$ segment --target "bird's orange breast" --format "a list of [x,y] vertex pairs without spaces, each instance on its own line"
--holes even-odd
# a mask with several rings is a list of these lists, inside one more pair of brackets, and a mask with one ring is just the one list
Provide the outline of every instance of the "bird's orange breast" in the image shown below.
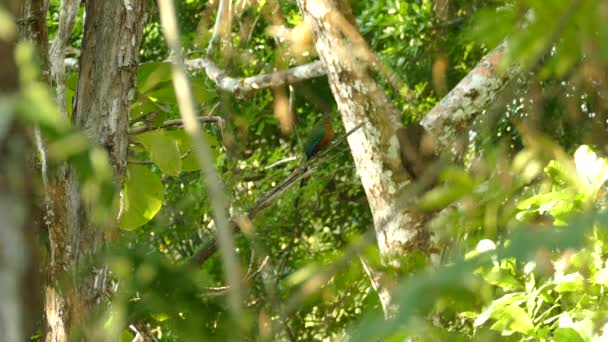
[[325,126],[326,133],[325,135],[319,144],[318,147],[321,148],[325,146],[330,143],[333,137],[334,133],[332,125],[329,123],[327,123],[323,126]]

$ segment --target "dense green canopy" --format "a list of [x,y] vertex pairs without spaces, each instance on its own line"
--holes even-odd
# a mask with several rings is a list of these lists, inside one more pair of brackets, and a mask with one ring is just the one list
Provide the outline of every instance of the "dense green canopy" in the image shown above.
[[[446,159],[431,185],[412,189],[414,208],[430,218],[426,227],[432,236],[434,256],[417,251],[400,256],[400,267],[389,266],[377,247],[372,213],[345,136],[341,115],[326,76],[312,77],[287,85],[233,91],[218,84],[222,76],[242,80],[318,61],[313,34],[303,20],[296,1],[233,1],[230,31],[212,42],[219,1],[176,1],[181,44],[204,141],[208,142],[226,196],[243,291],[240,316],[235,316],[228,299],[236,284],[227,284],[225,272],[233,272],[217,250],[213,189],[208,188],[197,155],[197,147],[184,129],[174,82],[173,58],[164,37],[157,2],[149,1],[137,75],[137,87],[129,114],[128,161],[117,233],[93,259],[110,268],[112,289],[94,319],[111,334],[119,331],[126,342],[145,329],[161,341],[237,340],[353,340],[357,341],[396,340],[416,336],[424,340],[531,340],[588,341],[606,338],[608,267],[606,192],[608,165],[606,157],[608,37],[608,7],[602,1],[474,0],[401,0],[351,1],[352,14],[362,36],[390,76],[371,70],[400,113],[403,125],[419,121],[495,47],[507,39],[503,70],[517,74],[465,130],[462,157]],[[119,205],[118,190],[113,188],[111,160],[69,123],[78,81],[78,69],[69,68],[66,77],[67,120],[61,118],[54,102],[56,85],[47,86],[38,75],[31,51],[21,44],[18,51],[23,93],[19,120],[42,130],[51,170],[67,160],[82,178],[81,190],[101,223],[110,226]],[[337,144],[311,161],[303,188],[291,177],[304,171],[303,139],[325,112],[331,115]],[[65,58],[79,58],[86,16],[80,8]],[[47,20],[50,40],[58,33],[61,0],[50,0]],[[394,311],[387,320],[378,295],[389,289]],[[42,272],[51,247],[42,229],[39,245]],[[47,326],[41,317],[36,339],[42,339]],[[203,66],[210,65],[224,73],[215,78]],[[0,144],[4,135],[0,118]]]

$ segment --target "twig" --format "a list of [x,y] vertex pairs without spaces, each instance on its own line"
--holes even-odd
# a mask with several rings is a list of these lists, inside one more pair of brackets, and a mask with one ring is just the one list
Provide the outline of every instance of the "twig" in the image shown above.
[[136,333],[136,335],[133,341],[148,342],[156,342],[158,341],[156,337],[147,327],[144,323],[140,322],[136,322],[130,325],[129,324],[129,328]]
[[[133,135],[139,134],[150,131],[155,130],[172,127],[180,127],[184,126],[184,119],[174,119],[172,120],[168,120],[164,121],[161,125],[157,126],[142,126],[136,127],[129,129],[128,134]],[[223,126],[224,122],[224,119],[220,117],[216,116],[199,116],[194,119],[201,123],[217,123]]]
[[221,103],[221,101],[218,101],[212,108],[207,115],[208,117],[212,117],[214,113],[219,107]]
[[[308,177],[318,170],[320,166],[313,166],[304,171],[304,167],[298,167],[288,176],[281,182],[269,191],[262,195],[262,196],[247,213],[247,217],[250,221],[260,212],[272,204],[272,202],[300,180]],[[204,263],[216,252],[218,248],[216,239],[212,239],[204,245],[189,259],[187,263],[192,266],[200,266]],[[363,126],[364,123],[360,123],[325,149],[310,159],[304,166],[311,164],[318,160],[342,143],[346,138]],[[230,220],[230,227],[233,232],[237,232],[240,230],[237,224],[238,217],[232,217]]]
[[[207,292],[202,295],[204,296],[220,296],[225,294],[232,288],[229,286],[221,286],[217,287],[207,287],[206,290]],[[252,279],[264,269],[268,264],[269,260],[269,256],[266,256],[262,261],[258,269],[253,272],[247,274],[244,280],[248,281]]]
[[249,32],[247,36],[246,44],[247,42],[247,44],[251,42],[252,36],[253,34],[258,21],[261,17],[262,13],[261,11],[256,17],[253,22]]

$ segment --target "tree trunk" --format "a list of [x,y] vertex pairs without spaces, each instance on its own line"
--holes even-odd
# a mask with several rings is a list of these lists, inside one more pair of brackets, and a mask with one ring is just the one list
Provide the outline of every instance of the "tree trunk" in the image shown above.
[[[86,15],[79,70],[79,77],[72,116],[73,124],[84,132],[94,143],[107,151],[114,170],[116,188],[121,189],[126,168],[128,115],[131,102],[135,97],[135,86],[139,50],[145,19],[146,0],[123,1],[119,0],[88,0],[85,7]],[[46,300],[46,311],[48,327],[46,341],[63,341],[85,335],[90,339],[100,339],[101,330],[79,330],[81,323],[89,319],[103,301],[109,276],[107,268],[101,265],[90,265],[91,258],[105,245],[108,230],[116,229],[117,217],[105,218],[110,227],[102,225],[94,217],[94,211],[81,196],[79,180],[75,170],[68,167],[63,174],[57,175],[50,187],[54,215],[49,228],[51,259],[47,275]],[[65,271],[69,274],[70,286],[59,286],[65,277]]]
[[44,0],[22,0],[21,4],[19,20],[19,32],[18,37],[20,41],[27,40],[33,43],[37,50],[38,61],[40,65],[44,78],[48,80],[48,59],[47,55],[48,51],[48,35],[46,17],[48,2]]
[[384,89],[375,81],[368,56],[367,46],[344,37],[352,36],[352,32],[356,30],[348,1],[344,0],[297,0],[305,19],[311,22],[315,36],[315,43],[318,53],[326,68],[329,82],[346,130],[350,129],[362,122],[366,123],[363,127],[349,137],[348,142],[372,212],[379,249],[383,256],[393,264],[397,264],[395,257],[402,256],[413,250],[428,252],[428,234],[424,227],[425,215],[401,204],[399,198],[402,189],[411,181],[401,162],[399,142],[395,132],[402,126],[399,113],[386,95]]
[[[378,244],[380,251],[390,265],[399,266],[398,259],[413,251],[432,256],[433,248],[425,225],[432,216],[419,212],[412,204],[416,202],[404,197],[412,188],[408,174],[400,160],[401,148],[396,132],[408,134],[405,140],[417,139],[409,133],[421,136],[428,134],[434,141],[435,153],[441,152],[458,156],[462,149],[457,148],[469,126],[520,71],[517,65],[511,65],[503,73],[499,66],[507,43],[502,44],[488,54],[421,122],[427,134],[421,134],[422,126],[403,129],[398,113],[381,87],[375,80],[370,69],[372,65],[385,77],[390,77],[370,51],[356,29],[347,0],[297,0],[305,21],[310,20],[315,36],[315,44],[320,58],[325,65],[330,85],[347,131],[360,122],[366,123],[364,127],[347,139],[372,212]],[[393,309],[390,305],[391,279],[382,279],[381,273],[369,276],[379,295],[386,317],[391,317]],[[410,141],[417,145],[421,141]]]
[[[34,177],[28,155],[33,155],[34,150],[31,137],[24,125],[18,121],[17,107],[20,91],[18,68],[15,59],[16,36],[17,26],[14,21],[2,22],[3,27],[10,27],[16,30],[8,30],[0,38],[0,113],[0,290],[0,341],[16,342],[29,340],[34,332],[34,323],[39,314],[38,295],[38,257],[35,243],[37,225],[36,217]],[[0,0],[0,7],[14,15],[18,13],[19,1]]]

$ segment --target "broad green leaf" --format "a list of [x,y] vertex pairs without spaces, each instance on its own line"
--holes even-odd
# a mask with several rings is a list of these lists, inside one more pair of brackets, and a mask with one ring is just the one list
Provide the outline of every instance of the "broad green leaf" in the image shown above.
[[457,186],[464,191],[471,191],[474,185],[474,181],[468,173],[462,169],[454,167],[448,167],[441,173],[440,178],[444,181],[452,186]]
[[419,201],[419,205],[423,208],[428,210],[432,210],[442,208],[459,199],[463,196],[469,193],[471,189],[466,186],[456,185],[448,185],[442,186],[431,190],[422,196]]
[[493,285],[498,286],[506,290],[518,290],[523,289],[522,284],[512,275],[507,271],[503,269],[495,268],[488,274],[484,276],[484,279]]
[[515,304],[511,304],[499,310],[497,310],[492,314],[492,318],[497,320],[490,328],[504,333],[506,331],[513,331],[528,334],[532,333],[534,329],[534,325],[532,320],[528,314],[522,308]]
[[570,184],[574,185],[572,181],[575,181],[574,176],[569,173],[567,169],[562,166],[561,164],[554,160],[552,160],[547,165],[544,170],[550,179],[556,184],[562,186],[566,186]]
[[567,327],[569,328],[560,328],[556,329],[554,335],[553,334],[554,340],[556,342],[583,342],[585,341],[581,336],[575,329],[571,328]]
[[483,325],[486,321],[492,317],[496,311],[503,310],[506,306],[519,303],[525,301],[525,296],[521,293],[509,293],[491,303],[489,307],[484,310],[477,318],[474,323],[475,327]]
[[148,167],[141,165],[129,165],[127,173],[127,178],[123,190],[123,211],[119,225],[122,229],[128,230],[132,230],[141,226],[153,218],[158,212],[161,209],[164,197],[164,188],[159,176],[148,169]]
[[165,82],[171,81],[171,64],[166,62],[151,62],[149,63],[143,63],[139,66],[138,75],[138,91],[141,93],[145,93],[155,87],[159,84]]
[[138,136],[138,140],[143,144],[153,162],[165,173],[169,175],[176,176],[182,171],[182,162],[180,152],[178,148],[176,140],[174,139],[163,130],[157,130],[144,133]]
[[151,100],[166,103],[175,103],[177,100],[175,94],[173,83],[171,81],[167,81],[158,84],[157,86],[143,94]]
[[[198,171],[200,168],[196,155],[191,146],[191,139],[185,131],[181,130],[173,130],[165,132],[169,135],[177,142],[178,149],[182,155],[188,154],[182,161],[182,171],[187,172]],[[219,145],[216,138],[205,130],[204,129],[203,133],[210,147],[213,158],[216,159],[219,155]]]

